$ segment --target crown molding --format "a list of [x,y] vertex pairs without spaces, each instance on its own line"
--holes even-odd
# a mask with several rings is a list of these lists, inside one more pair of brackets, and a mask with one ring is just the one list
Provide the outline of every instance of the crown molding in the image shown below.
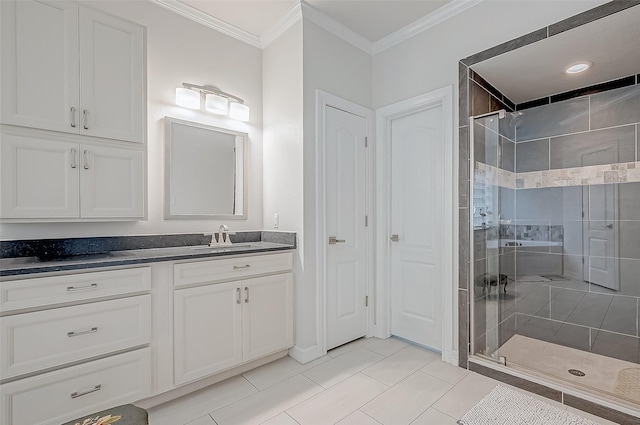
[[381,39],[372,43],[371,54],[375,55],[416,35],[433,27],[474,6],[484,0],[452,0],[452,1],[433,12]]
[[260,37],[261,48],[263,49],[277,39],[277,38],[302,19],[302,8],[300,3],[296,2],[293,7],[289,9],[283,17],[279,19],[275,25]]
[[151,2],[180,15],[224,34],[258,48],[262,48],[262,43],[259,37],[196,9],[177,0],[149,0]]
[[309,4],[303,0],[301,0],[300,3],[302,11],[302,16],[331,33],[370,55],[372,54],[372,43],[368,40],[342,24]]

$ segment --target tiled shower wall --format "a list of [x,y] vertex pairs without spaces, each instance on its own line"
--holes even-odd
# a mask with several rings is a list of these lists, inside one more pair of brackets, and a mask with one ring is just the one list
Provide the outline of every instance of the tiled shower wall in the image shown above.
[[[557,264],[562,279],[549,282],[531,281],[518,286],[525,301],[514,306],[516,333],[636,363],[640,362],[639,316],[640,298],[640,175],[639,137],[640,119],[640,81],[636,78],[634,85],[527,109],[516,129],[516,189],[502,189],[514,193],[513,201],[503,204],[502,217],[511,220],[517,227],[554,226],[563,228],[563,245],[561,250],[546,249],[516,248],[516,264],[521,264],[521,257],[535,266],[526,270],[517,270],[517,275],[550,273],[540,265]],[[608,240],[611,247],[607,252],[589,252],[586,236],[590,234]],[[561,178],[571,170],[588,169],[597,170],[579,178]],[[602,267],[612,270],[604,277],[598,277],[596,270]],[[551,237],[541,233],[542,241],[551,241]]]

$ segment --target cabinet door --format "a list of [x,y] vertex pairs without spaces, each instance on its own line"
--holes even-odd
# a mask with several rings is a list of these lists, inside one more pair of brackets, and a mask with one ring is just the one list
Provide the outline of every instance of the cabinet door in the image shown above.
[[80,81],[80,113],[80,133],[95,136],[144,143],[145,115],[144,57],[144,30],[140,26],[85,7],[80,6],[79,19]]
[[82,166],[80,182],[81,218],[104,218],[108,217],[121,218],[129,218],[144,217],[145,192],[144,175],[144,152],[110,147],[80,145]]
[[78,133],[78,109],[79,105],[77,23],[78,6],[74,2],[58,1],[5,0],[1,2],[2,12],[2,43],[1,86],[2,90],[1,115],[2,123],[60,131]]
[[229,282],[174,291],[174,384],[180,385],[237,365],[242,362],[242,336],[240,288],[240,282]]
[[243,361],[247,362],[266,355],[291,347],[293,343],[293,281],[291,273],[277,275],[251,279],[243,281]]
[[79,214],[78,187],[78,144],[8,135],[2,135],[1,154],[1,214],[3,218],[77,218]]

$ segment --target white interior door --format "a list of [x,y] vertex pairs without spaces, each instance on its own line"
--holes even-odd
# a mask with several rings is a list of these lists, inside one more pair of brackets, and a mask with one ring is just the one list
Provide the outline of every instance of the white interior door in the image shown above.
[[442,350],[442,313],[444,225],[445,221],[444,156],[443,105],[438,105],[391,120],[391,321],[391,334],[437,350]]
[[[585,186],[583,190],[583,248],[584,280],[614,290],[619,290],[618,229],[618,210],[617,206],[618,184],[606,184]],[[582,158],[583,166],[605,163],[618,163],[618,149],[616,145],[608,147],[600,147],[595,151],[584,154]]]
[[366,207],[366,153],[365,148],[366,118],[330,107],[325,107],[325,162],[326,220],[326,300],[327,327],[326,344],[329,349],[366,335],[367,331],[366,292],[366,229],[365,225]]

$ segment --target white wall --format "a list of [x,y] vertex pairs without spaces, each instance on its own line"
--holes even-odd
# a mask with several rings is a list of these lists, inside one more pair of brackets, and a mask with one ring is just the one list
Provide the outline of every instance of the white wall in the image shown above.
[[305,313],[297,317],[298,337],[296,344],[300,347],[307,348],[317,344],[316,301],[316,248],[318,244],[316,237],[316,153],[316,88],[366,107],[371,106],[371,57],[367,54],[323,29],[307,19],[303,19],[303,42],[304,116],[304,244],[304,280],[298,283],[297,289],[303,292],[298,297],[299,304],[297,308]]
[[607,2],[603,0],[542,1],[518,0],[502,1],[486,0],[442,23],[374,56],[373,63],[372,95],[374,109],[449,85],[455,85],[457,97],[458,61],[464,58],[536,30]]
[[[5,240],[16,239],[78,237],[115,235],[188,233],[207,232],[217,229],[222,222],[215,220],[163,220],[164,161],[163,150],[164,143],[163,116],[169,116],[242,131],[249,132],[248,169],[248,220],[225,220],[232,230],[258,230],[263,228],[262,192],[262,51],[145,1],[88,1],[88,5],[143,25],[147,27],[148,157],[148,222],[92,223],[74,223],[4,224],[0,226],[0,237]],[[188,110],[175,106],[175,90],[183,81],[200,85],[215,85],[225,91],[243,98],[251,108],[251,119],[249,123],[242,123],[203,112]]]
[[[263,51],[264,142],[263,149],[264,162],[263,169],[263,208],[265,229],[273,229],[274,213],[279,215],[279,230],[297,232],[299,248],[294,253],[294,271],[296,278],[295,302],[296,310],[295,317],[303,317],[305,313],[302,307],[305,303],[301,298],[304,293],[299,287],[304,287],[303,272],[304,251],[303,170],[303,59],[302,22],[300,21],[289,29]],[[302,340],[302,329],[296,320],[296,340]]]

